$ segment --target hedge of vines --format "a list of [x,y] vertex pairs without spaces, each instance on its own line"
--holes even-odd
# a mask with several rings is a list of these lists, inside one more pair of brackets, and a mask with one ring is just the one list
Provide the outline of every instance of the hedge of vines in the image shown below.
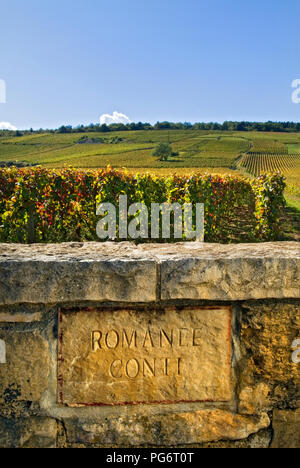
[[284,191],[285,185],[283,177],[279,175],[264,175],[252,180],[237,177],[202,174],[190,176],[181,176],[159,177],[148,174],[132,175],[109,168],[98,170],[79,170],[70,168],[59,170],[46,169],[41,167],[19,169],[13,168],[0,168],[0,242],[18,243],[84,241],[97,241],[96,226],[99,219],[96,215],[96,206],[102,202],[113,202],[117,207],[119,194],[128,194],[128,203],[143,202],[150,208],[151,203],[177,202],[182,203],[205,203],[205,242],[223,242],[221,243],[276,240],[280,238],[280,217],[284,202]]

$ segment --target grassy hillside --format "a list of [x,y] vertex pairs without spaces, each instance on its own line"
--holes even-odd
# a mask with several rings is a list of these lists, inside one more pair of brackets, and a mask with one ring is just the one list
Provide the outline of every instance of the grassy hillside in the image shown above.
[[[115,132],[111,134],[84,134],[88,139],[88,143],[80,144],[81,134],[55,134],[29,135],[24,137],[6,138],[0,138],[0,160],[14,160],[18,161],[25,160],[31,163],[37,163],[51,167],[61,167],[65,165],[90,168],[95,167],[103,167],[109,164],[118,167],[143,167],[147,168],[156,167],[203,167],[207,166],[218,167],[228,167],[237,154],[246,151],[249,147],[249,141],[241,137],[233,135],[207,133],[199,131],[135,131],[131,132]],[[175,152],[179,152],[179,156],[165,163],[156,161],[152,154],[155,145],[160,142],[171,142]],[[97,143],[89,143],[93,138]],[[98,143],[99,138],[102,142]]]

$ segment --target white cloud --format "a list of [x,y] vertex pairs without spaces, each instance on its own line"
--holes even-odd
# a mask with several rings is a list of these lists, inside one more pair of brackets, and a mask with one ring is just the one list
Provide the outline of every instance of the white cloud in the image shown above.
[[0,130],[8,130],[15,131],[18,129],[10,123],[8,122],[0,122]]
[[106,114],[101,115],[100,119],[100,123],[101,125],[105,124],[109,125],[115,123],[121,123],[126,124],[131,123],[131,120],[124,114],[114,111],[112,115]]

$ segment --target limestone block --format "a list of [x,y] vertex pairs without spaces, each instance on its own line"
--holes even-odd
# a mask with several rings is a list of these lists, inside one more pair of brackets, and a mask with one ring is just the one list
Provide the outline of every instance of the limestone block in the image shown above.
[[147,302],[156,300],[157,280],[157,271],[155,261],[139,251],[135,252],[135,247],[125,242],[123,247],[113,243],[99,243],[72,244],[43,245],[22,246],[0,244],[0,304],[7,305],[22,303],[39,304],[47,304],[80,301],[113,301],[136,302]]
[[142,445],[161,446],[179,446],[187,444],[196,444],[224,440],[241,440],[269,426],[270,420],[266,413],[259,416],[243,416],[216,409],[182,413],[154,415],[146,417],[133,417],[121,416],[117,418],[107,418],[103,421],[86,422],[70,419],[64,420],[67,433],[67,443],[75,443],[92,444],[107,446],[115,445],[124,446],[138,446]]
[[0,417],[0,448],[56,448],[57,430],[57,424],[55,420],[47,417],[34,417],[23,419],[10,420]]
[[232,300],[264,299],[271,298],[300,298],[300,246],[296,243],[284,243],[255,245],[215,246],[215,247],[203,245],[202,251],[194,251],[193,255],[178,251],[177,256],[161,257],[161,296],[163,300],[171,299]]
[[161,309],[131,310],[92,309],[77,311],[67,310],[61,312],[59,322],[59,402],[70,406],[97,405],[114,405],[121,404],[194,401],[230,401],[233,397],[231,377],[231,307],[202,307],[178,308],[170,307]]
[[272,444],[272,448],[300,448],[300,409],[293,411],[275,410],[273,414],[273,424],[274,436]]
[[5,363],[0,364],[0,403],[8,404],[14,401],[38,401],[43,393],[48,387],[49,363],[49,347],[47,341],[37,332],[27,332],[6,331],[0,329],[0,340],[5,343],[6,354],[5,359]]
[[156,300],[158,291],[161,291],[161,299],[166,300],[181,299],[220,300],[224,301],[278,298],[300,298],[300,247],[298,242],[280,242],[274,243],[229,245],[189,243],[167,244],[144,244],[137,246],[131,243],[100,243],[93,242],[87,243],[29,245],[0,244],[0,303],[9,305],[19,303],[42,304],[82,301],[152,302]]

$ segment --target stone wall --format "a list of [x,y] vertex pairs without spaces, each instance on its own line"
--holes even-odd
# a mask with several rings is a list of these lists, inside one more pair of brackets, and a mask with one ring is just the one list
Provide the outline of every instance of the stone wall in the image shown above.
[[300,447],[300,363],[292,346],[300,336],[300,248],[298,243],[279,243],[272,244],[238,245],[227,246],[191,243],[135,246],[129,243],[36,245],[0,245],[0,447],[170,447]]

